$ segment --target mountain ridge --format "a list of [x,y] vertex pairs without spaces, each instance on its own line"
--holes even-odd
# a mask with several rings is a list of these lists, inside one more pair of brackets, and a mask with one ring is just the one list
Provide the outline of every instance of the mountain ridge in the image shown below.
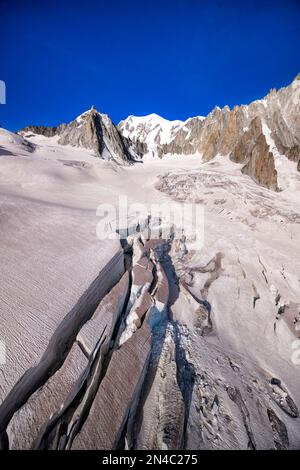
[[170,121],[154,113],[144,116],[129,116],[116,126],[108,115],[100,113],[93,107],[80,115],[68,124],[62,124],[56,127],[29,126],[18,132],[24,137],[31,132],[49,137],[58,136],[58,144],[87,148],[94,151],[96,156],[106,160],[113,160],[120,164],[129,164],[139,159],[151,157],[163,157],[170,154],[181,155],[190,155],[199,154],[203,161],[208,161],[219,155],[228,155],[232,161],[243,165],[241,171],[247,174],[260,185],[275,190],[280,190],[277,178],[276,160],[270,147],[266,134],[271,138],[275,152],[296,163],[296,169],[300,169],[300,74],[298,74],[291,84],[278,90],[272,89],[264,98],[256,100],[247,105],[236,105],[231,109],[227,105],[222,108],[217,106],[206,116],[195,116],[184,121],[178,120]]

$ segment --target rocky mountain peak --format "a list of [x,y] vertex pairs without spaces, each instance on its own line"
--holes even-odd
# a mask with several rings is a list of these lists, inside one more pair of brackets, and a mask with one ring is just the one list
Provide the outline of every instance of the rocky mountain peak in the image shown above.
[[100,157],[106,160],[113,160],[119,163],[130,162],[134,156],[130,151],[127,141],[124,140],[111,120],[107,115],[99,113],[94,106],[92,108],[78,117],[66,127],[60,135],[58,143],[65,145],[67,144],[87,148],[92,150]]
[[231,110],[228,105],[221,108],[216,105],[205,118],[191,118],[184,122],[180,121],[167,121],[155,115],[151,115],[144,117],[131,116],[120,123],[118,127],[121,134],[131,139],[137,152],[142,155],[163,157],[168,154],[177,154],[186,155],[199,154],[205,162],[219,155],[229,155],[234,162],[245,163],[243,171],[253,178],[256,182],[272,189],[277,189],[277,174],[273,154],[264,135],[264,122],[269,131],[277,152],[298,164],[300,157],[300,73],[290,85],[277,90],[273,88],[265,98],[256,100],[248,105],[235,106]]
[[295,162],[295,168],[299,168],[300,152],[300,74],[298,74],[290,85],[277,90],[273,88],[264,98],[256,100],[248,105],[235,105],[232,110],[227,105],[222,108],[216,105],[206,117],[198,116],[190,118],[185,121],[178,120],[170,121],[154,113],[144,116],[130,116],[115,126],[108,115],[99,112],[94,106],[80,115],[72,122],[55,127],[29,126],[21,131],[22,135],[31,132],[49,137],[57,136],[59,144],[76,146],[92,150],[96,156],[106,160],[112,160],[123,164],[144,156],[157,157],[161,158],[168,154],[191,155],[198,154],[205,162],[219,155],[228,155],[233,162],[244,163],[243,171],[260,184],[272,189],[277,189],[277,174],[273,154],[264,134],[264,126],[267,128],[277,153]]
[[243,133],[240,139],[230,155],[230,158],[234,161],[239,163],[246,162],[242,169],[242,172],[250,176],[259,184],[268,188],[278,191],[277,174],[273,153],[270,150],[265,136],[263,130],[262,119],[257,115],[251,122],[248,130]]
[[121,135],[116,127],[111,120],[108,115],[102,114],[93,106],[91,108],[80,115],[68,124],[62,124],[56,127],[34,126],[29,126],[18,132],[23,135],[32,133],[42,135],[46,137],[58,137],[57,143],[63,145],[68,145],[90,149],[96,156],[106,160],[111,160],[122,164],[131,162],[136,156],[135,152],[131,149],[130,142]]

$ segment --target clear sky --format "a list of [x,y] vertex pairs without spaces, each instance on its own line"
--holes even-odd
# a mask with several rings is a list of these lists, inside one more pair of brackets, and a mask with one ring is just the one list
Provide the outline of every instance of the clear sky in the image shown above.
[[198,0],[132,0],[30,1],[0,0],[0,79],[7,83],[7,105],[0,105],[0,124],[4,127],[14,130],[29,124],[53,125],[70,120],[94,104],[99,111],[109,114],[115,123],[131,114],[143,115],[155,112],[169,119],[185,119],[194,115],[205,115],[216,105],[222,106],[246,103],[263,96],[273,87],[278,88],[288,84],[300,71],[300,0],[243,0],[238,1]]

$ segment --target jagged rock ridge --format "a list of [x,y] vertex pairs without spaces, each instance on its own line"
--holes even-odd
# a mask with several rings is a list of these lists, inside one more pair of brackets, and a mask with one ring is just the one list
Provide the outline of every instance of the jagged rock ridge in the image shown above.
[[134,160],[136,155],[131,149],[129,140],[121,136],[118,130],[111,120],[107,115],[99,113],[94,107],[77,117],[75,120],[68,124],[62,124],[56,127],[34,126],[26,127],[19,132],[25,136],[29,133],[41,134],[47,137],[58,136],[58,143],[62,145],[68,145],[90,149],[99,157],[106,160],[113,160],[119,163],[128,163]]
[[[293,162],[281,157],[290,186],[284,191],[274,192],[258,186],[244,173],[264,174],[261,167],[270,162],[268,151],[277,159],[267,123],[258,116],[253,118],[241,138],[240,151],[230,158],[221,155],[204,163],[199,157],[166,159],[128,168],[105,164],[83,149],[56,144],[59,137],[32,136],[33,148],[20,136],[0,129],[1,186],[4,199],[0,207],[1,303],[2,340],[6,341],[8,354],[1,368],[0,407],[0,446],[13,449],[102,449],[295,449],[299,448],[300,424],[299,348],[300,300],[299,296],[300,180]],[[174,207],[177,221],[177,209],[190,202],[204,213],[204,241],[196,243],[189,223],[184,225],[184,233],[165,232],[165,222],[150,234],[147,226],[153,218],[129,215],[116,230],[122,235],[122,250],[119,241],[97,239],[95,235],[95,209],[100,202],[117,205],[121,190],[132,201],[150,205]],[[256,157],[263,153],[267,163]]]
[[300,159],[300,78],[299,74],[290,85],[277,91],[273,90],[263,99],[255,101],[248,105],[235,106],[231,111],[227,105],[222,109],[216,106],[206,118],[200,117],[191,118],[184,122],[178,121],[167,121],[157,116],[155,120],[152,115],[139,118],[132,116],[120,122],[118,128],[124,136],[131,139],[140,153],[162,157],[167,154],[178,154],[187,155],[200,153],[205,161],[212,159],[217,155],[229,155],[234,162],[247,163],[243,170],[257,182],[273,190],[278,188],[274,158],[268,147],[262,126],[266,125],[269,129],[273,140],[279,153],[296,162]]
[[278,153],[297,163],[298,170],[300,163],[300,78],[299,74],[290,85],[277,91],[273,90],[263,99],[255,101],[247,105],[236,106],[231,110],[227,105],[222,109],[215,107],[207,117],[198,116],[190,118],[185,121],[169,121],[155,114],[143,117],[129,116],[116,127],[107,115],[99,113],[95,108],[86,111],[69,124],[62,124],[56,127],[30,126],[19,132],[26,137],[29,133],[41,134],[47,137],[57,136],[59,144],[91,149],[97,156],[106,160],[113,160],[119,163],[128,163],[146,155],[162,157],[168,154],[190,155],[199,154],[205,162],[219,155],[228,156],[234,162],[243,164],[241,170],[259,184],[273,190],[280,189],[277,178],[277,170],[273,152],[266,134],[267,130]]

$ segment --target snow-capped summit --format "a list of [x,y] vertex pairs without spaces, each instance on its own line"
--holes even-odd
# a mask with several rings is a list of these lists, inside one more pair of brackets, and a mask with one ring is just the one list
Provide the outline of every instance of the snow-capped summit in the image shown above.
[[205,117],[201,116],[191,117],[185,121],[177,120],[170,121],[154,113],[144,116],[130,116],[115,126],[108,115],[98,112],[94,106],[81,114],[70,123],[55,127],[31,126],[20,132],[26,137],[26,132],[31,132],[49,137],[58,136],[58,144],[65,145],[67,144],[92,150],[96,156],[106,160],[112,160],[122,164],[144,157],[163,157],[167,155],[200,155],[204,161],[210,160],[218,155],[228,155],[232,161],[243,164],[243,170],[258,183],[272,189],[278,189],[277,172],[282,170],[279,164],[281,156],[299,164],[300,156],[300,79],[298,75],[290,85],[277,91],[272,89],[266,97],[254,101],[248,105],[235,106],[232,110],[227,105],[222,108],[217,106]]
[[[273,89],[265,98],[254,101],[248,105],[235,106],[232,110],[227,105],[222,108],[217,106],[205,117],[194,117],[184,121],[168,121],[161,117],[154,114],[142,117],[130,116],[119,123],[118,127],[122,135],[131,139],[135,147],[136,152],[143,156],[155,156],[162,157],[167,154],[190,155],[201,155],[204,161],[209,160],[219,155],[229,155],[230,159],[236,162],[244,164],[243,170],[258,183],[273,189],[278,189],[277,172],[279,168],[278,159],[274,160],[274,155],[282,155],[295,162],[300,161],[300,76],[298,75],[290,85],[277,91]],[[265,134],[264,129],[268,129],[271,140]]]
[[[300,261],[300,180],[296,162],[299,157],[299,77],[291,85],[247,106],[214,108],[206,118],[194,117],[184,121],[168,121],[154,114],[142,117],[130,116],[116,128],[108,116],[91,107],[70,123],[51,128],[33,126],[15,134],[0,128],[0,316],[1,320],[0,351],[1,380],[0,393],[0,447],[6,449],[106,449],[123,446],[125,440],[134,449],[200,449],[300,449],[300,401],[299,350],[300,298],[299,283]],[[142,155],[172,156],[126,167],[132,146]],[[139,426],[130,426],[128,414],[139,421]],[[115,239],[116,232],[127,237],[128,243]],[[118,210],[125,196],[128,210]],[[103,158],[113,159],[121,165],[106,164]],[[3,338],[8,348],[3,353]]]
[[187,121],[175,120],[170,121],[154,113],[144,116],[130,116],[119,123],[118,128],[124,137],[125,136],[135,143],[139,142],[144,145],[144,154],[148,156],[163,156],[162,146],[169,143],[174,139],[178,132],[182,130],[188,134],[188,128],[185,129],[186,124],[193,119],[199,119],[200,121],[204,119],[203,117],[189,118]]

